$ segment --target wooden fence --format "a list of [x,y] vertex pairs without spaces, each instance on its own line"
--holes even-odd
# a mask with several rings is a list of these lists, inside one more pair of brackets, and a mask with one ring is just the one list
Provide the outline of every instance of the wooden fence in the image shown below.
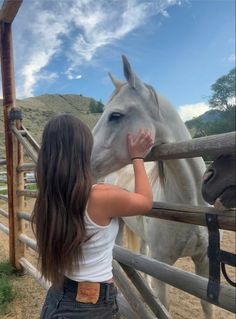
[[[30,221],[30,215],[24,211],[24,197],[37,197],[37,192],[25,189],[26,182],[25,172],[32,172],[36,163],[39,146],[22,124],[21,111],[15,107],[15,99],[11,26],[14,18],[23,0],[5,0],[0,12],[1,34],[1,54],[4,120],[6,151],[6,159],[0,159],[0,166],[5,167],[7,179],[0,176],[2,183],[7,182],[8,195],[0,195],[0,200],[8,202],[8,211],[0,208],[0,214],[9,220],[9,228],[0,222],[0,230],[9,236],[9,255],[11,264],[17,269],[26,269],[46,290],[50,285],[42,279],[39,272],[25,257],[25,247],[27,246],[37,252],[37,246],[35,240],[24,234],[23,221]],[[197,297],[209,301],[209,296],[207,295],[208,279],[189,273],[147,257],[132,252],[115,245],[114,252],[114,275],[117,283],[126,298],[120,300],[122,311],[129,318],[155,318],[166,319],[171,317],[158,299],[154,298],[151,291],[139,273],[141,271]],[[235,132],[162,145],[154,148],[148,157],[147,161],[162,159],[166,160],[200,156],[207,154],[221,154],[235,151]],[[176,205],[172,205],[164,203],[154,203],[153,208],[147,216],[154,218],[161,218],[166,220],[205,226],[207,225],[206,216],[214,216],[218,219],[219,228],[236,231],[235,211],[230,210],[222,212],[213,208]],[[235,289],[230,286],[219,284],[219,297],[214,301],[210,301],[227,310],[235,313]],[[24,163],[23,148],[32,161],[31,163]],[[139,301],[144,299],[144,303]]]

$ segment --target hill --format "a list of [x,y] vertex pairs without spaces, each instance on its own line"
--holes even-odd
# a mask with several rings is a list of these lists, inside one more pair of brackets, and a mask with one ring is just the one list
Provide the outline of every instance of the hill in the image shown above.
[[[84,122],[92,129],[95,124],[100,116],[100,114],[90,112],[90,107],[91,101],[95,102],[93,99],[79,95],[73,95],[67,94],[63,95],[57,94],[47,94],[41,96],[28,98],[26,99],[16,101],[16,106],[21,108],[23,117],[23,123],[26,128],[30,131],[32,136],[40,143],[41,134],[44,127],[46,123],[50,118],[59,113],[66,113],[74,115],[80,118]],[[0,119],[0,158],[5,157],[3,117],[2,101],[1,100],[0,111],[1,116]]]
[[[92,129],[95,124],[100,117],[100,113],[91,113],[91,104],[101,103],[90,98],[79,95],[73,95],[67,94],[63,95],[59,94],[47,94],[41,96],[28,98],[23,100],[17,100],[16,105],[21,108],[23,116],[23,122],[25,126],[31,133],[34,138],[40,143],[42,131],[47,121],[53,116],[59,113],[66,113],[74,115],[78,117]],[[236,108],[235,106],[226,111],[214,110],[210,110],[199,116],[190,120],[185,123],[190,131],[192,137],[199,137],[208,135],[217,134],[233,131],[235,130],[235,116]],[[3,118],[1,115],[0,120],[0,158],[5,157],[4,137],[3,128]],[[0,114],[3,114],[2,107],[2,102],[0,108]]]
[[198,117],[194,118],[193,119],[186,122],[185,123],[188,128],[189,129],[192,136],[193,137],[198,137],[216,134],[219,134],[228,132],[235,131],[235,124],[236,106],[234,106],[226,110],[222,111],[218,110],[211,110],[206,112]]

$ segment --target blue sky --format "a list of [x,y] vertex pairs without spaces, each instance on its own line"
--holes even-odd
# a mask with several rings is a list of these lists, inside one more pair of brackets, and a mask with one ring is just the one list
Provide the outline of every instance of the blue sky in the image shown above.
[[208,109],[207,100],[210,94],[210,87],[218,77],[227,73],[235,64],[235,0],[109,0],[24,0],[22,5],[14,22],[14,46],[16,85],[17,97],[22,98],[49,93],[72,94],[80,94],[102,100],[105,104],[113,89],[112,85],[107,75],[108,70],[122,81],[123,77],[121,58],[121,54],[125,54],[136,72],[142,80],[154,86],[158,92],[167,97],[180,112],[185,120],[204,112]]

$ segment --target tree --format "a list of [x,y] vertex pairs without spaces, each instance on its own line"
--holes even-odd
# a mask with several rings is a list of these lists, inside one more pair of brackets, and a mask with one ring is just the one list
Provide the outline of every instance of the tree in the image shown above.
[[103,108],[104,106],[102,102],[101,101],[101,100],[98,102],[93,99],[90,100],[89,109],[91,113],[101,113],[103,112]]
[[209,101],[210,107],[215,108],[222,110],[227,110],[235,106],[235,78],[236,68],[233,68],[228,74],[221,77],[211,86],[211,91],[212,89],[213,93]]

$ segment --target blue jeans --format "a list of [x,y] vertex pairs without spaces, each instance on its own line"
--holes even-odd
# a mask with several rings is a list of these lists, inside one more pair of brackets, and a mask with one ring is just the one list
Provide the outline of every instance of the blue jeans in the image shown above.
[[99,298],[96,304],[84,303],[76,301],[77,288],[79,283],[66,278],[63,289],[57,288],[53,286],[49,289],[41,312],[40,319],[105,319],[120,318],[119,313],[116,297],[117,297],[117,289],[114,284],[110,283],[101,283],[100,288],[100,293]]

